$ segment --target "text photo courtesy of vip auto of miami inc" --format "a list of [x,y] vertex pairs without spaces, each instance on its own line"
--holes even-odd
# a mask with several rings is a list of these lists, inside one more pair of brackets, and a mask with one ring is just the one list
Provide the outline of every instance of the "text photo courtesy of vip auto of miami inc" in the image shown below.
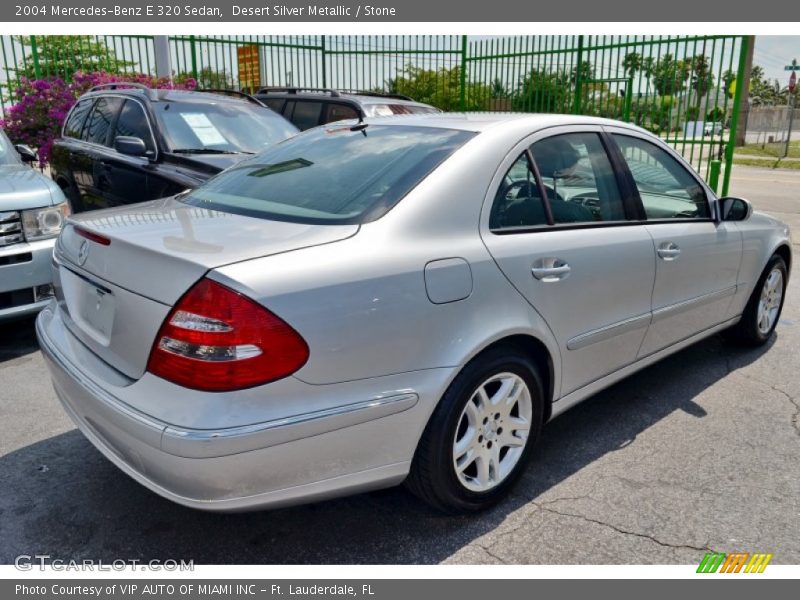
[[[207,23],[129,22],[123,29],[89,19],[44,31],[31,14],[4,24],[0,45],[0,561],[9,592],[15,596],[144,597],[149,577],[174,578],[154,596],[391,596],[425,592],[411,565],[444,565],[430,572],[470,596],[525,578],[634,577],[734,581],[797,577],[800,548],[798,445],[800,314],[791,230],[800,225],[800,110],[796,85],[800,36],[688,31],[598,34],[569,30],[471,34],[394,32],[390,25],[307,27],[260,18],[230,34],[211,32]],[[193,577],[253,577],[253,584],[200,588]],[[319,565],[300,571],[258,570],[254,565]]]

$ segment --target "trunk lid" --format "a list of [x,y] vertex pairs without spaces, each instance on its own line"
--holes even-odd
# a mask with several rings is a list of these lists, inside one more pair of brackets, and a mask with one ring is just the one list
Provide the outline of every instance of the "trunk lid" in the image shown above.
[[[55,280],[57,297],[71,331],[105,361],[129,377],[138,379],[144,372],[154,338],[171,306],[209,270],[228,264],[337,241],[355,235],[359,225],[320,226],[273,221],[192,207],[171,198],[130,206],[80,214],[68,221],[54,250],[58,265]],[[80,234],[79,229],[104,237],[110,242],[105,245]]]

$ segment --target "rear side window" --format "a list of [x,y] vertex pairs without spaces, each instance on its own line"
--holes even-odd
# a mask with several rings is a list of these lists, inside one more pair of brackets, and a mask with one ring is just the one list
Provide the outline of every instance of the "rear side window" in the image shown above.
[[109,145],[109,134],[111,130],[111,126],[122,103],[122,99],[115,97],[101,97],[96,101],[84,128],[82,138],[86,141],[102,145]]
[[127,136],[140,138],[144,141],[149,154],[155,155],[155,148],[153,139],[144,110],[138,102],[131,100],[126,100],[123,106],[117,121],[114,133],[114,139],[119,136]]
[[359,118],[359,113],[355,108],[349,105],[336,103],[329,103],[326,108],[324,117],[322,122],[326,123],[349,119]]
[[472,137],[476,133],[437,128],[371,125],[354,130],[345,126],[338,128],[320,128],[292,138],[274,146],[261,154],[221,173],[182,199],[195,206],[275,220],[315,224],[365,223],[381,217],[442,162]]
[[656,145],[636,137],[614,134],[613,137],[619,147],[632,175],[640,196],[648,219],[697,218],[710,218],[710,213],[705,192],[696,179],[674,158]]
[[547,225],[545,209],[536,179],[527,159],[527,153],[522,153],[506,174],[497,192],[490,216],[490,229],[496,230],[520,227],[527,227]]
[[84,123],[89,112],[92,107],[92,99],[86,99],[78,102],[71,112],[64,128],[64,136],[75,138],[80,138]]
[[310,101],[297,101],[295,105],[291,120],[301,131],[317,126],[320,121],[320,117],[323,106],[322,102]]
[[260,96],[259,95],[258,99],[267,106],[275,112],[281,114],[285,101],[284,99],[280,98],[271,98]]
[[612,166],[598,133],[571,133],[548,137],[533,144],[531,150],[545,188],[556,224],[625,220],[625,214],[623,202]]

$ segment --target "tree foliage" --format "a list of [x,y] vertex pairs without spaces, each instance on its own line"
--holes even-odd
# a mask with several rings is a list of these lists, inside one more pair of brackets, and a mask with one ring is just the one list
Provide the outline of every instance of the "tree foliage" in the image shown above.
[[[391,92],[409,96],[417,101],[430,104],[445,111],[461,111],[461,67],[443,68],[436,70],[425,69],[411,65],[407,65],[398,76],[391,80]],[[491,89],[488,85],[467,80],[465,92],[466,110],[471,111],[487,110],[491,96]]]
[[700,54],[691,58],[688,63],[691,70],[690,81],[691,88],[695,91],[698,102],[706,96],[713,87],[715,79],[712,71],[712,67],[708,59],[704,54]]
[[655,62],[650,78],[656,91],[659,96],[673,96],[682,92],[686,89],[686,84],[690,76],[691,66],[688,61],[677,59],[670,53],[666,53]]
[[[217,89],[234,90],[236,88],[233,76],[224,69],[216,70],[208,66],[198,69],[196,80],[198,89]],[[175,79],[180,81],[192,78],[192,74],[184,71],[177,74]]]
[[783,87],[777,79],[770,79],[766,77],[763,67],[756,65],[751,68],[749,91],[750,102],[756,106],[775,106],[787,104],[789,97],[788,86]]
[[522,78],[512,98],[512,111],[561,113],[570,112],[573,101],[571,78],[570,74],[562,70],[551,72],[534,68]]
[[[55,36],[18,36],[17,41],[27,48],[24,57],[17,66],[19,75],[31,80],[38,76],[42,78],[56,76],[69,81],[75,72],[103,72],[111,74],[119,74],[132,69],[135,63],[118,58],[113,48],[105,43],[96,41],[93,35],[56,35]],[[31,37],[35,39],[39,71],[37,75],[32,46]]]

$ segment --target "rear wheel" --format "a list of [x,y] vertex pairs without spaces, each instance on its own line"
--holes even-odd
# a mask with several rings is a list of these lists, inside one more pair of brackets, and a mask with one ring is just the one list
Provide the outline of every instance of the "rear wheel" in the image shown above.
[[536,366],[523,353],[508,348],[491,351],[468,364],[450,386],[430,419],[416,452],[407,484],[411,491],[432,506],[445,512],[471,512],[487,508],[502,498],[523,470],[540,433],[543,413],[543,387]]
[[729,331],[735,340],[751,346],[757,346],[766,343],[771,336],[779,320],[784,300],[788,274],[786,264],[782,257],[773,255],[762,274],[746,306],[740,322]]

